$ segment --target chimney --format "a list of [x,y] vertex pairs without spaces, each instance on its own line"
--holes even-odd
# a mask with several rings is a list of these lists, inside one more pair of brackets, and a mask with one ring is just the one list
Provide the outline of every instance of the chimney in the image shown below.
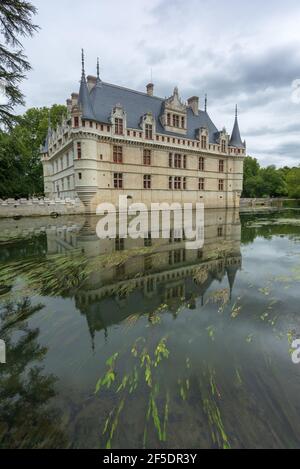
[[154,84],[153,83],[149,83],[148,85],[147,83],[146,90],[147,88],[147,93],[149,96],[153,96],[154,86]]
[[197,115],[198,115],[199,105],[199,98],[196,96],[194,96],[188,99],[188,106],[192,109],[194,114]]
[[94,87],[96,84],[96,80],[98,79],[94,76],[89,75],[88,77],[87,75],[87,83],[89,91],[91,91]]
[[68,112],[71,112],[72,108],[72,99],[67,99],[66,102]]
[[72,102],[72,106],[76,106],[78,103],[78,99],[79,97],[78,93],[72,93],[71,98]]

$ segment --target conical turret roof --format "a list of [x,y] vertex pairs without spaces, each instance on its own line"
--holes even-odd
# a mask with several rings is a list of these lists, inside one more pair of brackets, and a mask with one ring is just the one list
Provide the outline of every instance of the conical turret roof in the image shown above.
[[84,53],[82,49],[82,74],[81,78],[79,94],[78,103],[82,111],[82,117],[83,119],[87,119],[94,120],[95,118],[93,111],[92,105],[91,104],[90,97],[86,80],[84,66]]
[[232,132],[231,138],[230,141],[230,146],[233,146],[237,148],[244,148],[244,144],[242,141],[239,128],[237,111],[237,107],[236,105],[236,110],[234,126]]

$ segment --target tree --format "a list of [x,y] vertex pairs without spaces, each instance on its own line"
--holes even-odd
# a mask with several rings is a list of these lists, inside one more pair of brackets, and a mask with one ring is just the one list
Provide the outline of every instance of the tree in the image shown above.
[[252,198],[259,197],[280,197],[288,195],[288,189],[286,181],[286,175],[288,174],[289,168],[276,169],[276,167],[272,165],[265,168],[261,168],[257,160],[257,159],[247,156],[244,160],[244,169],[243,192],[243,197],[248,197]]
[[243,197],[251,197],[249,198],[257,197],[261,193],[263,182],[259,176],[260,166],[257,159],[247,156],[244,160],[243,193]]
[[261,176],[263,180],[264,191],[264,195],[272,197],[278,197],[287,196],[288,192],[287,189],[287,185],[284,178],[283,173],[279,170],[277,170],[275,166],[271,165],[266,168],[262,168],[260,171]]
[[42,167],[40,159],[40,145],[44,143],[47,134],[49,114],[52,128],[56,127],[67,113],[66,107],[62,105],[53,105],[50,110],[46,107],[29,109],[24,115],[17,118],[17,122],[8,132],[0,131],[0,197],[4,198],[9,197],[26,197],[34,195],[41,195],[43,192],[43,178]]
[[288,192],[289,197],[294,198],[300,198],[300,167],[296,168],[291,168],[286,177]]
[[18,37],[25,37],[32,36],[35,31],[39,28],[32,23],[32,16],[36,14],[37,10],[30,2],[23,0],[1,0],[0,5],[0,84],[5,87],[5,91],[7,100],[4,104],[0,102],[0,122],[6,126],[11,126],[15,118],[12,112],[15,105],[24,105],[24,97],[19,87],[20,82],[25,78],[25,73],[32,69],[23,51],[23,47]]

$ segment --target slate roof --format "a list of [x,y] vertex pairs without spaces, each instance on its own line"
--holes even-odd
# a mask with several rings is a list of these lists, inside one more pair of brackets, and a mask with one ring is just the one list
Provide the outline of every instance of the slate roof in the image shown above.
[[[166,132],[161,124],[159,117],[162,113],[163,104],[165,99],[154,96],[149,96],[148,94],[125,88],[115,85],[99,81],[96,86],[92,89],[88,97],[84,94],[85,101],[81,102],[83,117],[84,119],[93,120],[104,123],[109,123],[109,119],[113,108],[118,104],[122,106],[127,115],[127,127],[139,130],[141,117],[148,112],[152,113],[156,122],[156,131],[159,133],[177,136],[183,138],[182,134]],[[185,137],[193,139],[196,137],[196,130],[202,127],[207,127],[209,134],[209,141],[214,144],[219,134],[218,130],[210,118],[207,112],[199,111],[199,116],[195,116],[191,108],[187,108],[187,133]]]
[[238,148],[245,148],[245,144],[242,141],[240,133],[237,115],[236,115],[233,129],[230,141],[230,145],[235,147]]
[[[117,104],[122,106],[127,116],[127,127],[134,129],[140,129],[140,120],[146,113],[151,112],[156,122],[156,131],[161,134],[165,134],[182,138],[183,134],[167,132],[161,124],[160,119],[163,109],[165,99],[154,96],[150,96],[146,93],[141,92],[101,81],[98,74],[95,86],[89,91],[86,80],[83,67],[78,102],[82,111],[82,119],[91,120],[107,124],[110,124],[110,118],[112,110]],[[192,139],[196,139],[196,133],[199,128],[207,128],[209,136],[209,143],[217,143],[220,133],[210,118],[206,110],[205,111],[199,110],[198,115],[195,115],[191,108],[187,107],[187,132],[184,137]],[[241,139],[237,115],[237,110],[235,120],[230,142],[230,145],[239,148],[244,148],[245,146]],[[44,147],[44,152],[48,151],[48,135]]]

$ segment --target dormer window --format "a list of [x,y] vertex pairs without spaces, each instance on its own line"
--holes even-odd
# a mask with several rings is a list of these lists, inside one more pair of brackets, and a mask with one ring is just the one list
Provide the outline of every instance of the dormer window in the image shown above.
[[178,128],[179,126],[179,116],[175,114],[173,114],[173,126]]
[[145,138],[149,140],[152,140],[153,138],[153,128],[152,124],[145,124]]
[[166,132],[175,132],[186,136],[187,114],[187,107],[181,100],[179,96],[177,86],[174,90],[173,95],[168,98],[163,102],[162,111],[160,118],[161,123],[164,128]]
[[[125,133],[127,129],[127,121],[126,114],[121,104],[117,104],[112,110],[112,111],[110,119],[112,125],[113,133],[116,135],[124,135],[124,131]],[[108,126],[107,131],[110,131],[110,128]]]
[[206,135],[202,135],[201,138],[201,147],[202,149],[206,149],[207,147],[207,137]]
[[115,118],[115,134],[118,135],[123,135],[123,127],[124,129],[123,123],[123,119],[119,118]]
[[223,140],[221,142],[221,151],[222,153],[226,153],[226,142],[227,141]]

